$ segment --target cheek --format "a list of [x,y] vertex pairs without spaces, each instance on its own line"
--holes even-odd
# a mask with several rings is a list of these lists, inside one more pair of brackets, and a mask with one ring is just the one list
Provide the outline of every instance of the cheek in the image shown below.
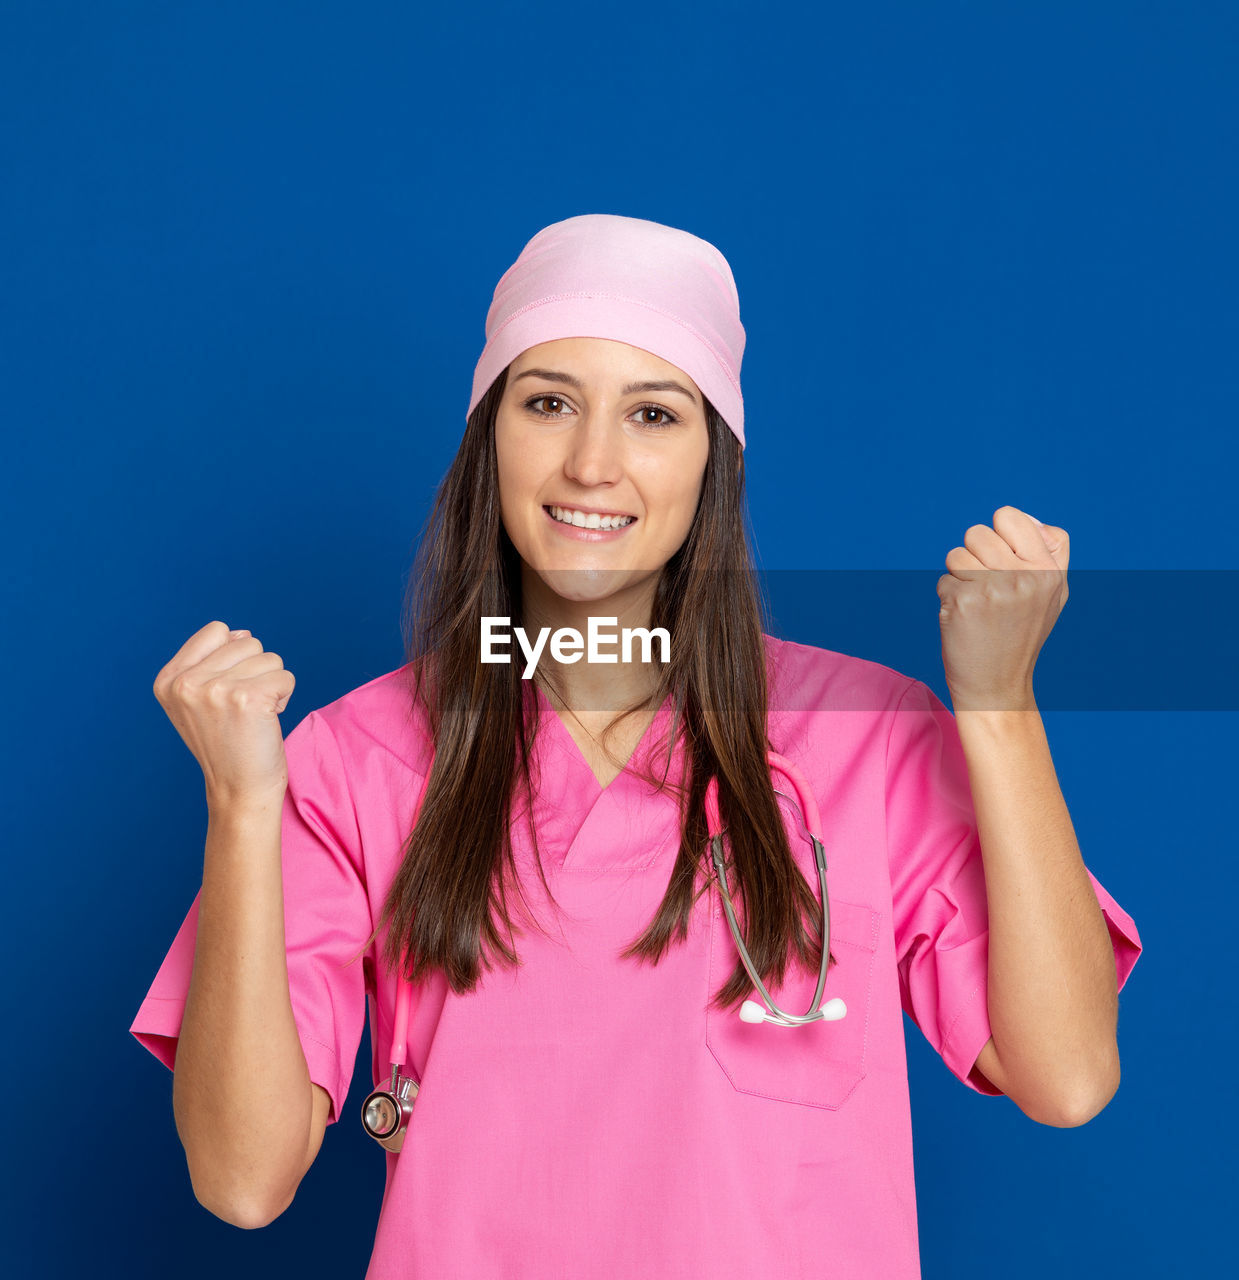
[[521,461],[524,452],[511,431],[497,424],[495,441],[496,449],[497,477],[499,488],[500,505],[504,508],[509,507],[521,489],[523,481]]
[[511,467],[505,468],[501,466],[498,473],[499,497],[499,507],[502,518],[510,533],[513,522],[523,505],[521,498],[522,488],[519,474]]
[[686,461],[680,476],[695,476],[694,480],[687,484],[681,479],[677,485],[673,504],[678,513],[680,523],[685,531],[690,526],[699,505],[704,485],[704,463],[694,465],[694,461]]

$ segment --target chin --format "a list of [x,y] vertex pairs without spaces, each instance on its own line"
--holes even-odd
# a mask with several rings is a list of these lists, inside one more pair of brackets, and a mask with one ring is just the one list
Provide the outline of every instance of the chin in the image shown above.
[[540,571],[538,575],[546,586],[561,598],[579,603],[605,600],[629,584],[630,574],[628,570],[608,568],[562,567],[551,570]]

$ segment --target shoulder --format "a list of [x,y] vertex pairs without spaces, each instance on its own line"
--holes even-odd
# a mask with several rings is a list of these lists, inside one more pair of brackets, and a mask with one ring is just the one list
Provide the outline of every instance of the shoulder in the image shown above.
[[424,772],[428,765],[430,738],[424,711],[415,701],[411,667],[406,664],[370,680],[307,714],[289,736],[328,733],[346,766],[359,765],[378,754],[392,757],[415,772]]
[[834,711],[847,710],[877,713],[893,712],[910,693],[914,698],[925,686],[912,677],[880,663],[816,646],[781,639],[765,634],[770,696],[769,701],[772,712],[806,710]]

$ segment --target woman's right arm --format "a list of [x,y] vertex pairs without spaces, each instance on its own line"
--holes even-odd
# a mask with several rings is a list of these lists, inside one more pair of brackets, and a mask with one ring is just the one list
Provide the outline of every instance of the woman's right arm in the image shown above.
[[173,1091],[174,1114],[196,1198],[214,1215],[240,1228],[263,1227],[286,1209],[321,1146],[327,1114],[327,1092],[311,1082],[292,1013],[285,951],[280,837],[282,798],[273,795],[267,804],[212,805],[209,815],[193,968],[175,1060]]
[[284,937],[281,832],[287,768],[279,719],[296,682],[277,654],[264,652],[258,639],[214,621],[192,636],[155,679],[154,693],[201,766],[206,784],[208,821],[193,968],[174,1062],[173,1108],[196,1198],[217,1217],[241,1227],[264,1226],[287,1208],[321,1145],[328,1109],[328,1093],[310,1080],[291,1006]]

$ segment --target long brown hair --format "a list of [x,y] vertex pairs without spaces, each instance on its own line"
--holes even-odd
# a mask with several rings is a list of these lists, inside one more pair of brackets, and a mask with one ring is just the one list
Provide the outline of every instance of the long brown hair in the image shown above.
[[[522,797],[542,885],[551,899],[532,821],[534,785],[529,773],[538,707],[519,665],[480,662],[480,617],[505,616],[521,626],[521,562],[500,521],[494,422],[508,382],[505,369],[469,416],[461,445],[438,491],[422,535],[405,602],[403,628],[414,708],[423,711],[436,751],[419,812],[370,941],[390,922],[382,960],[415,983],[431,969],[442,970],[453,992],[471,991],[496,954],[506,965],[518,964],[507,892],[513,885],[525,906],[511,840],[512,800]],[[686,938],[692,906],[714,877],[708,858],[704,797],[709,779],[717,775],[720,816],[731,855],[726,876],[754,966],[767,984],[783,981],[791,947],[804,965],[816,970],[821,958],[820,905],[791,854],[767,765],[768,684],[761,612],[744,527],[744,464],[739,443],[707,399],[709,453],[698,507],[686,541],[663,569],[656,590],[650,627],[665,627],[673,638],[670,661],[661,665],[651,698],[619,711],[603,737],[628,716],[671,699],[666,765],[654,784],[677,795],[681,812],[679,852],[657,915],[622,954],[657,964],[673,942]],[[713,1002],[724,1009],[749,996],[753,985],[739,961]],[[682,737],[685,748],[683,779],[667,777],[674,743]]]

